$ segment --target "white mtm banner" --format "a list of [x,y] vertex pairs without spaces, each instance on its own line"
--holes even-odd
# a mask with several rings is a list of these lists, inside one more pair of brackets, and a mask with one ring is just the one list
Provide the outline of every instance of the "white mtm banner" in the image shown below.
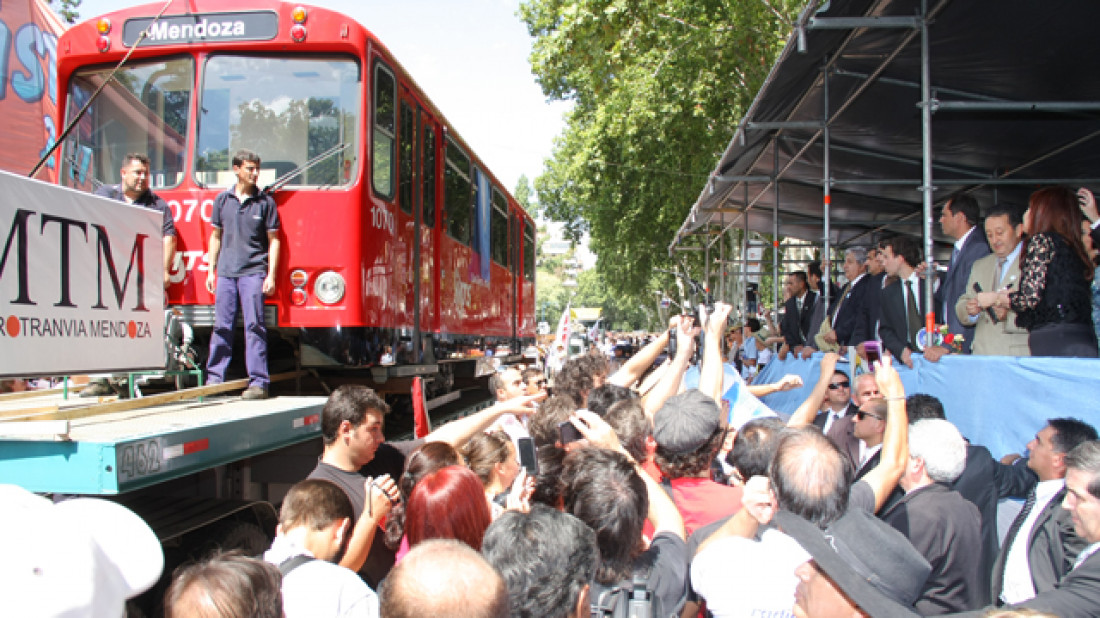
[[0,171],[0,376],[45,376],[160,368],[164,366],[164,314],[162,217],[160,213]]

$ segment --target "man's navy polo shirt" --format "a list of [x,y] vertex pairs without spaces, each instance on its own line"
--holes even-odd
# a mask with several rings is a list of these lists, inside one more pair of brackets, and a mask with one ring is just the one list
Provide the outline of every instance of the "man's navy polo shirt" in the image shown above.
[[275,202],[271,196],[258,191],[241,205],[232,187],[217,196],[214,202],[211,222],[214,227],[222,230],[221,249],[216,266],[218,277],[238,277],[257,274],[267,274],[269,241],[267,234],[280,228],[280,222]]
[[[165,201],[150,190],[147,190],[131,203],[153,210],[161,212],[163,220],[162,231],[165,237],[176,235],[172,212],[170,208]],[[121,202],[126,202],[121,185],[104,185],[93,193],[98,196],[104,197]]]

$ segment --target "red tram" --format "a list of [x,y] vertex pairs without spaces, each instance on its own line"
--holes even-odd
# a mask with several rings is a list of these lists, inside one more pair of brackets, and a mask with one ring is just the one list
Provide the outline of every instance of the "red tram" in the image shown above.
[[216,193],[233,183],[230,158],[237,149],[249,148],[262,156],[261,188],[279,180],[289,181],[274,193],[283,227],[277,291],[267,304],[267,327],[300,347],[300,362],[306,366],[379,367],[388,346],[398,368],[426,367],[452,359],[470,359],[490,350],[515,354],[535,336],[535,224],[372,33],[344,14],[305,5],[266,1],[191,0],[173,3],[158,20],[161,4],[150,4],[108,14],[73,27],[59,39],[58,50],[59,107],[63,124],[72,120],[133,46],[132,56],[93,102],[61,148],[60,182],[85,191],[116,182],[124,154],[144,151],[151,159],[151,187],[172,206],[179,240],[167,298],[196,327],[213,325],[213,297],[204,288],[211,209]]

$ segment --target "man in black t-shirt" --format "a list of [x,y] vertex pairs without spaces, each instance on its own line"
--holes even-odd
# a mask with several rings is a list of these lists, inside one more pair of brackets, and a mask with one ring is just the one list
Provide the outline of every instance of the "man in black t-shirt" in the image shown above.
[[406,457],[426,442],[441,441],[458,448],[477,433],[486,429],[504,413],[526,415],[533,411],[532,402],[545,395],[518,397],[446,424],[421,440],[386,442],[383,434],[384,418],[390,408],[382,398],[371,389],[360,385],[343,385],[331,394],[322,411],[321,425],[324,450],[319,462],[308,478],[329,480],[342,488],[351,500],[354,510],[355,522],[340,565],[357,571],[374,588],[394,565],[394,553],[386,547],[379,536],[376,542],[376,531],[399,496],[395,483],[403,472]]

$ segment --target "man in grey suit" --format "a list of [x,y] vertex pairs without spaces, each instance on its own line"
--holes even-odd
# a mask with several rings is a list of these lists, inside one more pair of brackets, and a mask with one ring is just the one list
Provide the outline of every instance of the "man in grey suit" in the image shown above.
[[[951,333],[964,336],[963,353],[970,353],[974,327],[961,323],[953,310],[957,300],[966,290],[967,282],[973,263],[991,252],[983,229],[979,226],[980,210],[976,200],[968,194],[963,193],[951,197],[943,207],[940,219],[942,230],[946,235],[956,239],[948,269],[934,295],[936,313],[949,328]],[[925,359],[938,360],[945,348],[925,351]]]
[[1038,483],[1030,492],[1024,506],[1006,535],[992,573],[992,597],[995,603],[1020,603],[1054,589],[1072,568],[1078,555],[1089,543],[1076,532],[1074,517],[1062,506],[1066,494],[1067,454],[1080,444],[1097,439],[1097,431],[1092,427],[1076,418],[1051,419],[1027,446],[1029,454],[1028,467],[1038,475]]
[[998,355],[1029,356],[1028,331],[1015,324],[1016,313],[1007,309],[982,310],[977,303],[975,285],[980,286],[981,291],[997,291],[1008,288],[1018,290],[1020,283],[1020,263],[1023,251],[1023,230],[1021,214],[1018,208],[996,204],[987,214],[984,225],[993,253],[974,262],[964,293],[956,302],[954,309],[957,319],[964,325],[974,327],[974,336],[972,342],[972,353],[980,355]]
[[1082,540],[1084,546],[1061,581],[1027,601],[1005,609],[1029,609],[1065,618],[1090,617],[1100,615],[1100,535],[1100,441],[1094,440],[1081,443],[1065,456],[1066,477],[1062,507],[1069,515],[1076,533]]

